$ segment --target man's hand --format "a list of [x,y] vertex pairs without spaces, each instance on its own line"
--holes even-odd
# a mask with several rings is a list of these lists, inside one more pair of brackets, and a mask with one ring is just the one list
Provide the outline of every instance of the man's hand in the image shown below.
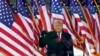
[[47,33],[47,31],[43,30],[42,32],[41,30],[41,35],[39,36],[44,37]]

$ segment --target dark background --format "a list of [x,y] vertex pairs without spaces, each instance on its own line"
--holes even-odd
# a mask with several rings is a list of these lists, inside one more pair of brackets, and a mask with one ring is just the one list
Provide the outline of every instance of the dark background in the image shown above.
[[[69,6],[70,0],[61,0],[65,3],[66,3],[67,6]],[[82,3],[83,7],[86,3],[85,1],[87,0],[78,0]],[[15,5],[16,5],[16,0],[9,0]],[[50,0],[45,0],[47,5],[50,5]],[[100,0],[96,0],[98,4],[99,6],[100,4]],[[26,0],[30,5],[31,0]]]

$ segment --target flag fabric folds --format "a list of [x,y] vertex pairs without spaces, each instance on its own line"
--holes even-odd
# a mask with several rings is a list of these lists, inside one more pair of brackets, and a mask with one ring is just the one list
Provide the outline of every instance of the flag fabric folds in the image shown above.
[[[87,3],[87,8],[92,18],[91,20],[93,21],[93,25],[91,22],[92,26],[92,27],[94,31],[94,35],[96,40],[99,41],[100,41],[100,37],[99,39],[100,33],[100,26],[99,13],[97,10],[96,6],[93,0],[88,0]],[[100,50],[100,43],[97,43],[96,50],[98,53]],[[90,2],[90,3],[89,4],[89,2]]]
[[43,22],[44,28],[46,31],[51,31],[52,29],[50,19],[51,19],[49,14],[48,9],[46,5],[44,0],[37,0],[38,7],[39,13]]
[[60,2],[62,1],[60,0],[51,0],[52,4],[51,2],[51,18],[53,21],[56,20],[62,20],[63,22],[63,30],[64,28],[67,32],[67,28],[64,17],[62,13],[62,6]]
[[[1,19],[0,22],[1,20],[0,25],[3,27],[0,27],[0,42],[1,40],[0,45],[1,43],[0,48],[4,49],[2,51],[9,53],[6,55],[12,55],[10,56],[17,55],[19,56],[24,55],[32,55],[33,54],[32,51],[33,47],[32,46],[32,42],[24,32],[21,27],[21,25],[20,23],[19,25],[20,21],[18,22],[19,19],[18,18],[14,18],[12,14],[12,12],[5,1],[4,0],[0,0],[1,3],[0,4],[4,7],[0,7],[1,12],[0,13],[4,13],[5,14],[1,14],[2,21]],[[30,45],[31,48],[29,48]]]
[[86,0],[85,2],[85,6],[81,6],[84,5],[79,1],[81,0],[69,0],[69,2],[61,0],[50,0],[50,6],[47,5],[45,1],[46,0],[31,0],[29,5],[28,1],[27,3],[27,0],[16,0],[16,5],[12,5],[14,4],[9,0],[0,0],[0,53],[1,53],[5,56],[45,56],[46,52],[46,47],[42,48],[39,47],[39,38],[41,34],[41,30],[42,32],[44,30],[48,32],[53,30],[53,24],[52,26],[54,20],[62,20],[63,22],[63,27],[64,31],[65,31],[72,35],[70,36],[72,37],[73,45],[81,50],[85,53],[89,53],[90,56],[91,56],[91,49],[92,49],[96,50],[93,52],[96,53],[100,52],[100,17],[100,10],[98,6],[99,4],[94,0]]

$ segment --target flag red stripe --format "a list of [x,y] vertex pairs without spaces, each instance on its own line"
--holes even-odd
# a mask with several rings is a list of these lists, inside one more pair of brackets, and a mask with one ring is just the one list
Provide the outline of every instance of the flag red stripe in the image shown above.
[[45,30],[46,29],[47,30],[45,18],[44,16],[45,16],[43,13],[43,11],[41,7],[37,7],[39,8],[39,13],[43,22]]
[[15,47],[5,40],[1,38],[0,41],[4,43],[6,45],[11,48],[18,53],[22,55],[27,55],[21,51],[17,48]]
[[[11,39],[15,41],[13,42],[15,42],[21,46],[25,49],[29,51],[31,53],[33,52],[26,46],[27,44],[26,45],[21,42],[14,37],[10,34],[4,30],[2,29],[1,28],[2,32],[3,33],[9,37]],[[32,42],[31,45],[32,47]],[[16,32],[17,32],[17,31],[16,30]],[[19,34],[20,34],[20,33],[19,32]],[[22,37],[23,37],[23,36],[22,35]],[[27,42],[28,42],[28,41],[27,40]]]
[[[11,28],[14,32],[15,30],[17,34],[21,36],[24,40],[32,46],[32,41],[28,40],[29,39],[24,36],[24,35],[20,33],[21,32],[17,30],[17,29],[13,27]],[[24,44],[15,38],[10,38],[13,39],[17,44],[17,42],[26,49],[32,53],[32,52],[27,45],[28,44]],[[13,36],[12,35],[12,37],[13,37]]]
[[88,18],[86,18],[90,27],[93,27],[91,26],[92,22],[93,22],[90,14],[86,8],[83,8],[86,16]]
[[29,36],[27,31],[26,28],[22,22],[22,21],[17,13],[14,14],[15,22],[18,23],[19,27],[20,25],[21,27],[26,34],[28,36]]
[[43,21],[42,23],[41,19],[38,19],[38,23],[39,21],[38,26],[41,32],[43,29],[43,24],[42,26]]
[[28,37],[26,37],[19,31],[14,27],[11,27],[11,29],[17,33],[19,35],[28,43],[32,46],[32,41],[29,40]]
[[[7,55],[12,56],[14,55],[8,52],[8,51],[1,47],[0,48],[1,52],[4,52],[4,55],[9,56]],[[1,38],[0,40],[1,42]]]

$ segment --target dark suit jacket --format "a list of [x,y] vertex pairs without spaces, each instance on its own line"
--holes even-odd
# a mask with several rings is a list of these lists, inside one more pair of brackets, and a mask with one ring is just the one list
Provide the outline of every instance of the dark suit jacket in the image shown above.
[[73,47],[71,39],[71,35],[63,31],[62,30],[62,34],[61,37],[62,35],[61,40],[59,43],[57,40],[57,33],[54,31],[51,32],[49,32],[44,36],[42,36],[39,40],[39,46],[41,47],[45,47],[47,45],[48,46],[47,49],[47,56],[65,56],[69,55],[70,56],[74,56],[73,51]]

